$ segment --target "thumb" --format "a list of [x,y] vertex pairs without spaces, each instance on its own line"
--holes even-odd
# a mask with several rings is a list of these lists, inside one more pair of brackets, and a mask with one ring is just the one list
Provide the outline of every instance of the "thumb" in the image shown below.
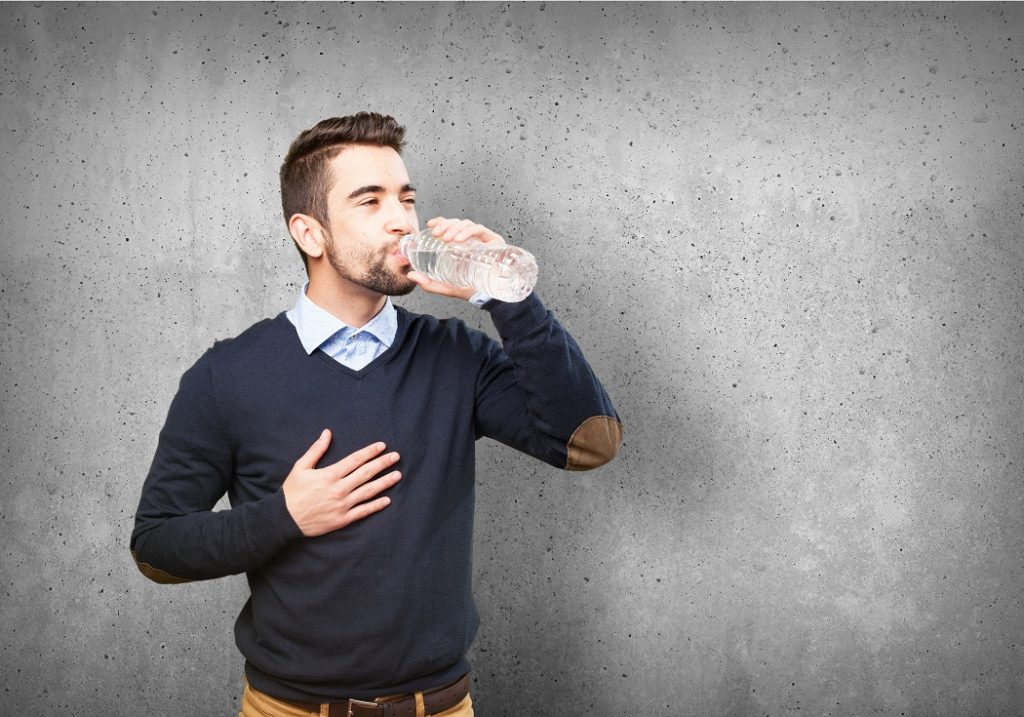
[[429,277],[421,272],[415,271],[410,271],[406,276],[415,282],[423,290],[430,293],[448,297],[467,299],[475,293],[475,290],[471,288],[459,288]]
[[301,469],[313,469],[322,458],[330,444],[331,438],[331,433],[329,429],[324,429],[320,436],[298,460],[295,464],[295,467]]

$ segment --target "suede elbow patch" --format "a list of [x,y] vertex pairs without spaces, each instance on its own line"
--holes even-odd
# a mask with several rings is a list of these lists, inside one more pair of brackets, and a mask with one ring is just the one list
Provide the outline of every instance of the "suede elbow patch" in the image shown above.
[[574,432],[567,445],[567,457],[566,470],[589,470],[605,464],[615,457],[621,444],[623,431],[621,423],[609,416],[592,416],[584,421]]
[[138,568],[143,575],[153,581],[162,584],[178,584],[194,582],[190,579],[178,577],[145,563],[138,561],[134,551],[132,551],[132,556],[135,561]]

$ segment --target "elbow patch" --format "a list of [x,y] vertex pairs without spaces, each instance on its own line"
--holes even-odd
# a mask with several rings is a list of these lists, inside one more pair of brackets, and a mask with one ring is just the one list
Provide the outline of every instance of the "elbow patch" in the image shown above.
[[610,416],[592,416],[584,421],[574,432],[567,444],[567,460],[565,469],[581,471],[596,468],[609,462],[617,453],[621,444],[623,431],[622,424]]
[[178,577],[145,563],[138,561],[135,551],[133,549],[132,557],[141,573],[146,577],[155,582],[162,584],[179,584],[193,581],[190,579]]

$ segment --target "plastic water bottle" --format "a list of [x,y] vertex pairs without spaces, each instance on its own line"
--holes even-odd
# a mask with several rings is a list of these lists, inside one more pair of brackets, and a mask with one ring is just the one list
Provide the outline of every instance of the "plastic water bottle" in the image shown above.
[[400,241],[399,250],[408,260],[414,269],[432,278],[459,288],[469,287],[505,302],[517,302],[526,298],[534,288],[538,273],[537,263],[532,254],[518,247],[503,245],[495,246],[480,242],[448,243],[433,237],[431,228],[427,228],[416,234],[405,235]]

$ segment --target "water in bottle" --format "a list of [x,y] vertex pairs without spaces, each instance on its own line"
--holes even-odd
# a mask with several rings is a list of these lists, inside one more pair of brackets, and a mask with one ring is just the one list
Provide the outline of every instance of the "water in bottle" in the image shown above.
[[457,243],[448,243],[433,237],[431,229],[427,228],[416,234],[405,235],[400,241],[399,248],[414,269],[435,279],[459,288],[470,287],[501,301],[519,302],[531,293],[536,282],[538,270],[535,258],[522,248],[505,245],[492,246],[478,241]]

